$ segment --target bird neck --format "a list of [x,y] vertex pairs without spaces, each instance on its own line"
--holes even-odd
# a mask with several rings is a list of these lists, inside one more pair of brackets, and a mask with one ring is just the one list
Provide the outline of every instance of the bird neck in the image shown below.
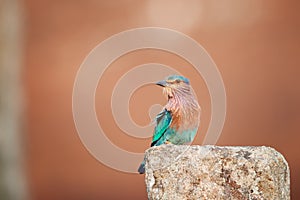
[[186,113],[184,112],[189,112],[190,110],[199,109],[199,105],[191,91],[178,91],[180,90],[173,92],[171,96],[170,94],[168,97],[168,102],[166,106],[166,109],[172,111],[172,113],[176,113],[179,112],[182,114]]
[[165,108],[170,111],[171,111],[172,115],[172,122],[171,127],[173,127],[179,132],[186,130],[194,129],[198,127],[199,123],[200,111],[200,107],[197,101],[192,92],[189,93],[181,94],[176,93],[168,98],[168,102]]

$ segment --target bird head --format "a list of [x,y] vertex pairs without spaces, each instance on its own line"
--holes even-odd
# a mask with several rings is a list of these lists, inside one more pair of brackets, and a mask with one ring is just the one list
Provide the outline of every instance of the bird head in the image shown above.
[[180,94],[186,93],[190,93],[190,84],[189,79],[179,75],[173,75],[169,76],[164,80],[157,82],[156,84],[163,87],[164,88],[164,92],[168,97],[170,99]]

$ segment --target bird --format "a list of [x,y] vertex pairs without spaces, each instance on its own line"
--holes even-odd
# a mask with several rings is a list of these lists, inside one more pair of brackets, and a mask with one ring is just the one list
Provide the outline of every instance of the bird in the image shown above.
[[[193,141],[198,129],[200,121],[200,115],[201,109],[195,96],[192,89],[189,79],[183,76],[179,75],[170,75],[163,80],[156,83],[156,85],[163,87],[163,92],[167,98],[167,103],[162,110],[156,117],[156,126],[155,126],[151,144],[151,147],[156,146],[164,144],[174,144],[176,145],[189,144]],[[141,174],[145,174],[145,158],[138,168],[138,172]]]

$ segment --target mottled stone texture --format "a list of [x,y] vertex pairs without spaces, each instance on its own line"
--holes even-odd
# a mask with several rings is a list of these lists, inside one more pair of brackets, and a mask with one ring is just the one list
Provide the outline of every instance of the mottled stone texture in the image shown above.
[[172,200],[197,199],[237,199],[242,200],[246,199],[257,200],[285,200],[290,199],[290,181],[288,164],[282,155],[272,148],[263,146],[259,147],[234,147],[200,146],[168,145],[163,145],[158,147],[153,147],[147,150],[146,155],[146,181],[148,196],[149,199],[168,199]]

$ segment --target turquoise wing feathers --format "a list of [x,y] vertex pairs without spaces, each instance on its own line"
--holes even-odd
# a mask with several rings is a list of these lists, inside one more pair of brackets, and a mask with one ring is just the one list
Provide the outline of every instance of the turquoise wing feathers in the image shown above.
[[160,144],[166,142],[162,140],[166,139],[165,138],[166,131],[168,130],[172,121],[172,117],[171,112],[164,109],[163,111],[156,116],[156,126],[154,132],[152,141],[151,146],[155,146],[160,145]]
[[[156,117],[156,127],[155,127],[152,141],[151,146],[157,146],[162,144],[167,140],[167,136],[170,129],[170,125],[172,121],[172,117],[171,112],[164,109],[163,111],[159,113]],[[145,173],[145,158],[139,167],[137,171],[141,174]]]

